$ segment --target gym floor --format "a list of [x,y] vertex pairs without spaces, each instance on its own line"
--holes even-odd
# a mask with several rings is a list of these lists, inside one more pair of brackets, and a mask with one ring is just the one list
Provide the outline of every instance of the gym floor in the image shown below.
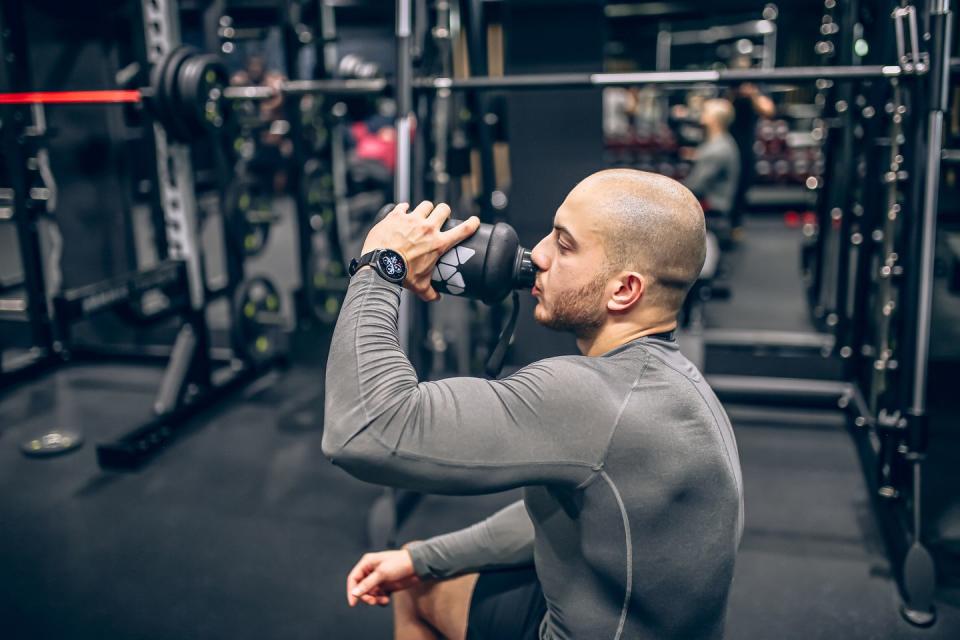
[[[137,473],[105,473],[96,466],[94,444],[119,436],[147,417],[162,371],[140,366],[74,364],[0,398],[0,600],[0,634],[5,639],[86,638],[237,638],[316,639],[390,638],[391,622],[389,609],[347,608],[344,592],[345,573],[366,549],[366,510],[382,490],[353,479],[328,463],[321,454],[323,368],[315,361],[272,373],[188,425],[190,432]],[[960,636],[960,590],[945,585],[939,593],[937,626],[923,630],[912,628],[899,618],[895,585],[871,507],[854,445],[837,412],[782,411],[728,405],[740,448],[746,492],[746,526],[730,602],[727,637],[740,639],[955,638]],[[487,497],[427,497],[401,531],[402,540],[416,539],[468,524],[517,498],[516,492]],[[29,459],[19,454],[18,442],[54,426],[82,429],[88,443],[79,451],[59,458]],[[777,240],[788,243],[795,231],[761,219],[747,229],[767,241],[745,243],[731,267],[734,277]],[[760,259],[783,261],[782,268],[746,269],[750,274],[796,274],[796,263],[781,251]],[[790,306],[789,290],[779,304],[766,304],[782,311]],[[324,337],[304,335],[305,344]]]

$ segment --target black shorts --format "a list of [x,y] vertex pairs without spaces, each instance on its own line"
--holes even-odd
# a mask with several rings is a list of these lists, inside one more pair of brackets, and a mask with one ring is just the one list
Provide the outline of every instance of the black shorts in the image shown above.
[[472,595],[468,617],[467,640],[538,640],[540,625],[547,611],[546,603],[535,571],[532,567],[522,569],[481,572]]

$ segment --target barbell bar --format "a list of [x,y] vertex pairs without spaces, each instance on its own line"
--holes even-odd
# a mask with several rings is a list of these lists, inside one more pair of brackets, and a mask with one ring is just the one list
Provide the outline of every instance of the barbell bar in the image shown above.
[[[136,89],[85,91],[45,91],[0,93],[0,104],[88,104],[145,103],[173,137],[187,141],[206,130],[222,128],[228,119],[231,101],[267,100],[279,96],[327,95],[340,96],[363,95],[382,95],[393,89],[393,83],[385,78],[352,78],[285,81],[279,87],[259,86],[229,86],[227,69],[216,56],[202,53],[188,47],[181,47],[174,50],[152,69],[150,86]],[[413,79],[412,84],[417,91],[530,90],[654,85],[674,88],[707,84],[719,85],[743,82],[778,83],[823,80],[844,81],[892,78],[916,74],[896,65],[854,65],[850,66],[817,66],[752,69],[610,73],[560,73],[473,77],[469,78],[425,77]]]

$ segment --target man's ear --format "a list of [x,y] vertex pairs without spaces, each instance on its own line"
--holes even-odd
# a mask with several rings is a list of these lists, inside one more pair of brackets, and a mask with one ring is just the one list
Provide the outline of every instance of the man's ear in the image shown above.
[[630,310],[642,297],[646,292],[646,278],[640,274],[635,272],[623,272],[614,280],[616,288],[607,303],[608,310],[614,312],[625,312]]

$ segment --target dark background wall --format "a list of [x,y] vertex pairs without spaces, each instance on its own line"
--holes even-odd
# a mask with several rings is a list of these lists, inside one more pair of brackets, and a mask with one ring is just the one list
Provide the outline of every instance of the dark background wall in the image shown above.
[[[580,180],[602,167],[602,140],[601,96],[598,90],[517,92],[507,97],[512,183],[507,219],[517,230],[525,246],[532,247],[551,229],[553,216],[568,191]],[[505,74],[593,71],[602,69],[605,20],[602,3],[571,0],[563,2],[524,1],[507,3],[504,12]],[[545,357],[577,352],[572,336],[552,332],[537,325],[532,316],[533,298],[521,296],[522,304],[512,358],[518,366]]]

